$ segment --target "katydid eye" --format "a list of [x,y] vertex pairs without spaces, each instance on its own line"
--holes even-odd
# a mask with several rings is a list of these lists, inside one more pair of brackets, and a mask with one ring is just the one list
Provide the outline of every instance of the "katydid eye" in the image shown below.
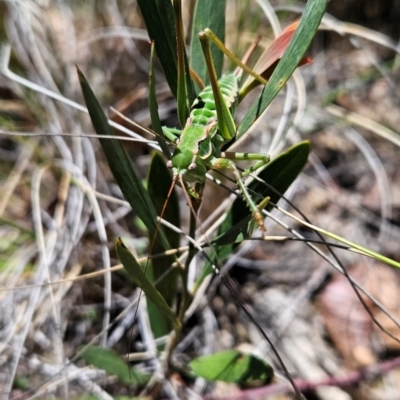
[[166,164],[167,167],[169,168],[173,168],[172,160],[168,160]]
[[196,169],[196,164],[194,163],[190,163],[188,167],[188,170],[191,171],[192,171]]

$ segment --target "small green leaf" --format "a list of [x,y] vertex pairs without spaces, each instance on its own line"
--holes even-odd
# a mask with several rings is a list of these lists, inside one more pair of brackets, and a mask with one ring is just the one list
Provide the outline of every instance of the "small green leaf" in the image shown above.
[[150,379],[149,375],[139,372],[132,368],[119,356],[114,351],[96,346],[89,346],[80,356],[88,363],[98,368],[106,371],[110,375],[116,375],[121,382],[128,384],[143,385]]
[[[209,76],[204,56],[198,35],[198,33],[206,28],[210,28],[223,43],[225,39],[225,13],[226,1],[224,0],[213,1],[205,0],[197,0],[196,5],[192,30],[190,60],[190,66],[198,75],[206,86],[210,84]],[[216,46],[212,46],[211,50],[215,69],[218,77],[222,76],[223,60],[223,54]]]
[[271,366],[255,356],[248,354],[243,354],[236,350],[227,350],[212,355],[199,357],[188,363],[196,376],[201,377],[209,381],[220,381],[241,384],[250,384],[254,382],[265,383],[271,380],[274,374]]
[[119,238],[116,242],[116,248],[118,257],[131,278],[136,285],[141,288],[148,298],[163,312],[165,316],[173,322],[176,326],[180,326],[180,323],[175,313],[167,303],[164,298],[147,277],[141,266]]
[[25,391],[30,389],[32,385],[32,384],[26,377],[22,376],[20,377],[16,376],[13,383],[13,388]]
[[[119,186],[125,198],[149,230],[150,234],[154,235],[159,228],[157,220],[157,215],[147,192],[143,186],[141,181],[120,141],[112,139],[107,139],[99,138],[100,142],[113,175]],[[82,90],[84,97],[94,129],[98,135],[113,135],[112,131],[108,123],[107,118],[99,103],[82,72],[77,69]],[[157,238],[165,250],[170,249],[170,246],[161,229]]]
[[325,10],[328,0],[309,0],[306,4],[302,18],[294,36],[263,91],[259,99],[255,101],[239,126],[236,141],[253,125],[256,120],[265,110],[286,83],[302,59],[310,44],[317,30]]

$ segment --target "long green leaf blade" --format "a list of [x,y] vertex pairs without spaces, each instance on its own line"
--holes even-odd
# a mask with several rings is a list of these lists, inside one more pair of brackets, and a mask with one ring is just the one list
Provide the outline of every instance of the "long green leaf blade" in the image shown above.
[[141,288],[148,298],[163,312],[165,316],[175,324],[175,326],[180,326],[180,323],[175,313],[167,303],[164,298],[145,274],[140,265],[135,258],[123,243],[121,239],[117,239],[116,244],[116,248],[118,257],[131,278],[137,286]]
[[[198,75],[206,86],[210,84],[209,76],[199,38],[198,37],[198,33],[206,28],[210,28],[223,43],[225,39],[225,13],[226,1],[224,0],[213,1],[205,0],[197,0],[196,5],[192,30],[190,60],[190,66]],[[216,46],[212,46],[212,55],[217,76],[220,77],[222,73],[223,63],[223,54]]]
[[286,83],[302,59],[312,40],[317,30],[325,10],[328,0],[309,0],[306,5],[304,12],[299,25],[293,38],[266,86],[263,91],[259,99],[255,101],[239,126],[236,141],[253,125],[256,120],[264,111],[276,96]]
[[[159,228],[157,221],[157,215],[147,192],[143,186],[140,178],[133,167],[131,162],[122,145],[119,140],[99,138],[102,147],[113,175],[117,182],[125,198],[149,230],[150,234],[154,235]],[[82,72],[78,68],[78,73],[81,86],[84,97],[94,129],[98,135],[112,135],[111,129],[108,123],[107,118],[99,103]],[[161,229],[158,239],[165,250],[170,249],[170,246]]]
[[176,29],[173,9],[171,1],[159,0],[138,0],[137,2],[146,26],[150,39],[155,42],[156,52],[164,71],[167,82],[175,98],[177,95],[177,56]]

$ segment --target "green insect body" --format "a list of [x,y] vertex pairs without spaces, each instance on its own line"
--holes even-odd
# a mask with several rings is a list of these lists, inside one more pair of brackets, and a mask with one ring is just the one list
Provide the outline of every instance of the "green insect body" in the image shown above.
[[[207,86],[198,96],[192,105],[190,115],[182,132],[177,140],[177,147],[168,165],[173,171],[174,176],[183,174],[185,182],[190,183],[197,182],[204,183],[206,170],[211,169],[210,159],[220,156],[220,148],[227,142],[218,131],[218,121],[215,103],[211,86]],[[223,76],[218,82],[225,103],[228,107],[232,107],[237,99],[238,89],[238,78],[233,74]]]
[[[243,195],[261,229],[264,228],[262,215],[248,193],[246,188],[242,181],[242,177],[233,160],[259,160],[256,165],[246,171],[244,175],[266,164],[269,160],[269,156],[251,153],[223,153],[221,148],[235,138],[235,126],[233,120],[232,113],[237,103],[239,90],[238,76],[232,73],[224,76],[217,81],[220,95],[220,102],[224,102],[224,108],[231,110],[224,115],[224,122],[219,119],[214,95],[216,90],[210,85],[203,89],[192,105],[189,117],[182,132],[177,136],[178,131],[164,128],[165,135],[170,139],[176,142],[177,146],[171,159],[167,164],[172,170],[174,177],[181,177],[189,194],[193,197],[199,199],[206,179],[206,172],[212,168],[217,169],[226,168],[231,170]],[[234,129],[225,128],[230,126]]]
[[[281,34],[263,54],[253,70],[248,67],[231,53],[209,28],[203,30],[198,35],[202,48],[211,84],[204,89],[193,103],[183,131],[165,128],[163,129],[165,136],[177,145],[172,158],[168,162],[168,167],[172,169],[175,183],[178,179],[180,183],[192,198],[200,200],[206,179],[206,174],[209,169],[229,169],[233,174],[239,189],[261,231],[265,231],[262,211],[269,199],[264,199],[257,205],[249,193],[243,181],[243,177],[265,166],[269,161],[269,155],[255,153],[223,152],[223,148],[236,140],[236,127],[232,115],[236,105],[256,86],[260,84],[265,85],[277,63],[281,57],[296,29],[298,23],[294,23]],[[247,72],[249,76],[243,87],[239,90],[239,76],[235,74],[227,74],[218,80],[210,48],[211,41],[242,69]],[[186,67],[184,61],[183,46],[178,46],[178,91],[177,99],[180,121],[185,120],[188,113],[185,79]],[[180,0],[173,3],[176,7],[178,43],[184,43],[180,10]],[[254,165],[241,173],[234,162],[239,160],[256,161]],[[300,63],[309,63],[308,59],[304,59]]]

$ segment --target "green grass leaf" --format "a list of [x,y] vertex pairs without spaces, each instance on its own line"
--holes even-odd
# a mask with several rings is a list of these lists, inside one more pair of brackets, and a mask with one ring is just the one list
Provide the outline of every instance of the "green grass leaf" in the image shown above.
[[[139,217],[147,227],[151,235],[155,234],[158,228],[157,215],[147,191],[143,186],[141,181],[120,141],[113,139],[107,139],[99,138],[102,147],[111,171],[121,190],[125,198]],[[78,73],[81,86],[85,101],[94,129],[98,135],[112,135],[113,133],[108,123],[107,118],[99,103],[82,72],[78,68]],[[171,247],[161,229],[158,235],[158,241],[166,251]]]
[[90,346],[80,355],[87,363],[105,371],[110,375],[116,375],[121,382],[128,384],[143,385],[150,379],[150,375],[139,372],[130,366],[117,354],[111,350],[96,346]]
[[261,96],[255,101],[239,126],[236,138],[237,141],[254,123],[257,119],[265,110],[286,83],[302,59],[310,44],[317,30],[325,10],[328,0],[308,0],[302,18],[294,36],[272,75],[268,83],[262,92]]
[[164,298],[148,278],[140,265],[133,256],[120,239],[117,239],[116,244],[116,249],[118,257],[131,278],[136,285],[141,288],[146,295],[165,316],[177,326],[181,326],[176,315]]
[[272,367],[259,358],[249,354],[243,354],[236,350],[227,350],[212,355],[204,356],[195,359],[189,363],[195,375],[203,378],[209,381],[220,381],[239,384],[250,384],[256,382],[265,383],[271,380],[274,374]]

